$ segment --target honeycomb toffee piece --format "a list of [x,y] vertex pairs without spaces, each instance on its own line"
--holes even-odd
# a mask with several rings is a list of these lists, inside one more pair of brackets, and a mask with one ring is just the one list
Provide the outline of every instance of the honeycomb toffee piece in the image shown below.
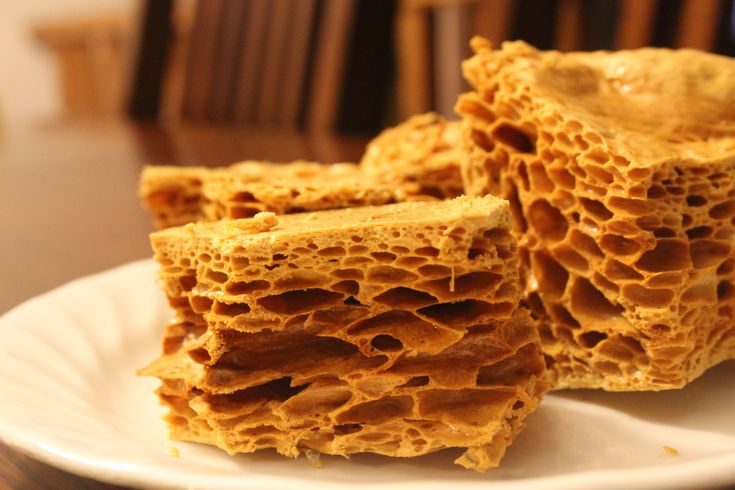
[[378,182],[390,184],[399,191],[401,200],[438,199],[454,198],[464,193],[460,170],[461,156],[459,152],[459,144],[461,133],[458,121],[448,121],[438,114],[428,113],[415,116],[395,127],[387,129],[369,143],[360,165],[367,175]]
[[327,164],[299,161],[286,164],[249,161],[222,168],[149,166],[142,171],[139,194],[144,204],[154,216],[156,227],[160,229],[202,220],[212,221],[224,218],[238,219],[251,217],[260,212],[267,211],[282,214],[325,209],[384,204],[394,201],[394,193],[390,186],[366,182],[358,166],[350,163]]
[[634,51],[579,53],[541,52],[522,42],[504,43],[501,50],[493,50],[487,41],[477,38],[472,42],[476,55],[463,64],[465,76],[474,90],[458,99],[457,110],[461,114],[467,157],[462,166],[467,192],[473,196],[496,193],[511,201],[525,285],[525,297],[539,322],[543,345],[556,387],[598,387],[610,390],[657,390],[681,387],[716,363],[735,356],[735,258],[733,251],[735,214],[735,60],[691,50],[642,49]]
[[173,438],[214,444],[232,453],[272,448],[289,457],[314,451],[337,455],[370,452],[399,457],[417,456],[451,447],[467,448],[456,463],[481,471],[496,466],[547,388],[544,360],[537,331],[526,309],[517,307],[520,297],[515,242],[509,231],[510,215],[507,202],[490,196],[438,202],[415,202],[280,216],[264,213],[250,219],[191,224],[154,233],[151,238],[163,286],[179,315],[167,329],[163,355],[140,373],[158,377],[164,382],[158,394],[170,410],[168,420]]

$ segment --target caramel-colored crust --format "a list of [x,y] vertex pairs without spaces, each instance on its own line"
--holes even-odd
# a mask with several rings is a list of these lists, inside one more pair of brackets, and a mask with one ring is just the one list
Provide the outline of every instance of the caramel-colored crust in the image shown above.
[[456,197],[464,193],[460,169],[461,157],[459,146],[461,133],[458,121],[448,121],[438,114],[428,113],[415,116],[395,127],[384,130],[381,134],[369,143],[360,164],[367,175],[376,181],[391,185],[399,192],[399,200],[416,199],[448,199]]
[[262,214],[250,219],[194,224],[153,233],[152,242],[164,290],[178,313],[176,322],[167,328],[163,355],[141,373],[162,378],[161,400],[172,409],[168,417],[172,437],[214,444],[230,452],[248,452],[270,447],[292,458],[305,449],[340,455],[369,452],[401,457],[417,456],[449,447],[468,448],[456,463],[481,471],[496,465],[548,387],[539,337],[526,310],[517,307],[520,296],[515,242],[510,233],[510,217],[507,202],[489,196],[438,202],[416,202],[281,216]]
[[474,90],[460,98],[456,108],[462,116],[466,155],[462,172],[469,195],[499,194],[509,199],[513,208],[525,284],[526,299],[536,315],[556,387],[599,387],[610,390],[654,390],[680,387],[716,363],[735,356],[735,256],[733,252],[735,212],[735,60],[689,50],[642,49],[637,51],[582,53],[540,52],[522,42],[504,43],[501,50],[492,50],[486,40],[474,39],[475,56],[464,63],[464,73]]
[[360,206],[387,204],[395,200],[394,191],[390,185],[368,182],[356,164],[325,164],[299,161],[286,164],[248,161],[221,168],[148,166],[142,172],[139,194],[144,204],[154,215],[156,227],[162,229],[202,220],[211,221],[226,218],[232,219],[247,218],[264,211],[280,214]]

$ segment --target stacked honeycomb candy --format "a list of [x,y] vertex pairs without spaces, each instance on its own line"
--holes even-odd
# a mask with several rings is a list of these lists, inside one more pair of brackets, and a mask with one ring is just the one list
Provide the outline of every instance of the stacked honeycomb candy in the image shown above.
[[456,108],[463,118],[464,179],[468,195],[497,194],[511,200],[525,282],[526,300],[534,311],[556,387],[600,387],[611,390],[653,390],[680,387],[716,363],[735,356],[735,257],[733,251],[735,218],[735,60],[689,50],[644,49],[635,51],[560,54],[556,52],[540,52],[522,42],[504,43],[501,50],[493,50],[485,40],[474,39],[475,56],[464,63],[464,74],[474,90],[460,98]]
[[138,193],[143,205],[152,213],[156,228],[161,229],[173,226],[177,226],[203,219],[204,215],[202,207],[203,198],[202,193],[202,184],[209,172],[206,168],[198,167],[148,166],[142,171]]
[[539,337],[527,311],[517,307],[520,296],[515,241],[510,233],[510,215],[507,203],[491,196],[439,202],[416,202],[281,216],[265,213],[250,219],[191,224],[154,233],[151,237],[163,287],[177,313],[176,321],[167,327],[163,355],[141,373],[161,377],[160,399],[171,408],[168,420],[174,438],[214,444],[232,453],[272,448],[289,457],[309,450],[338,455],[368,452],[401,457],[417,456],[449,447],[468,448],[456,463],[481,471],[496,465],[547,387]]
[[367,175],[378,182],[391,185],[398,191],[401,200],[416,199],[449,199],[464,194],[463,184],[460,172],[461,155],[459,145],[461,135],[458,121],[448,121],[438,114],[428,113],[415,116],[393,128],[387,129],[369,143],[360,165]]
[[226,218],[234,219],[247,218],[264,211],[280,214],[383,204],[394,202],[453,198],[463,193],[460,171],[460,155],[457,147],[460,135],[458,122],[447,121],[435,114],[423,114],[384,132],[368,144],[366,153],[360,165],[348,163],[329,164],[301,161],[286,164],[254,161],[248,161],[221,168],[154,166],[146,167],[142,173],[139,194],[145,206],[152,212],[158,230],[203,220],[210,221]]
[[145,168],[142,174],[139,192],[144,204],[153,214],[157,228],[161,229],[202,220],[212,221],[225,218],[247,218],[264,211],[280,214],[358,206],[386,204],[395,200],[394,191],[391,186],[377,182],[367,184],[358,166],[350,163],[328,164],[299,161],[286,164],[248,161],[221,168],[151,166]]

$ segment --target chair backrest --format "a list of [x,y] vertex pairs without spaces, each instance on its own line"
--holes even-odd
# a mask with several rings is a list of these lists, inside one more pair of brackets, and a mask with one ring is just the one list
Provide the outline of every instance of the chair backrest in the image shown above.
[[352,25],[359,0],[175,0],[170,13],[173,35],[170,42],[163,51],[166,67],[158,110],[159,117],[166,122],[217,123],[288,129],[332,130],[336,122],[341,85]]
[[505,39],[524,39],[543,49],[559,49],[564,51],[598,49],[628,49],[648,46],[690,47],[711,51],[729,51],[718,45],[718,32],[729,29],[729,24],[722,19],[730,16],[731,2],[717,0],[400,0],[396,28],[399,118],[405,118],[413,114],[434,110],[448,116],[453,116],[453,101],[466,87],[461,78],[459,61],[469,55],[467,40],[477,34],[487,37],[496,46]]

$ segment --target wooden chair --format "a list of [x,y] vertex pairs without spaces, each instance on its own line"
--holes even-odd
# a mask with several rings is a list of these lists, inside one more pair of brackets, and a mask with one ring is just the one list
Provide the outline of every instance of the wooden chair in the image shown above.
[[[264,146],[252,143],[261,140],[277,142],[279,149],[271,148],[266,154],[282,155],[286,149],[304,149],[301,153],[289,150],[285,153],[303,157],[316,156],[328,162],[346,153],[358,157],[367,140],[361,137],[333,139],[330,134],[335,132],[342,105],[349,49],[353,48],[351,40],[361,0],[169,0],[169,5],[150,0],[141,33],[135,89],[131,101],[131,112],[136,120],[148,120],[159,125],[156,140],[169,139],[168,147],[176,162],[183,164],[226,163],[245,158],[258,158],[251,149]],[[154,65],[162,69],[160,77],[150,75]],[[146,148],[147,140],[143,132],[139,143]],[[342,143],[349,140],[350,152],[345,152]]]
[[335,127],[340,107],[342,82],[353,23],[361,0],[141,0],[137,21],[117,15],[41,24],[34,32],[36,38],[52,52],[59,66],[65,115],[72,117],[92,115],[104,116],[128,114],[137,120],[151,120],[168,124],[218,124],[280,128],[287,130],[330,131]]
[[278,128],[289,130],[304,128],[310,131],[328,131],[334,129],[340,97],[340,83],[346,56],[352,20],[355,14],[357,0],[323,0],[319,9],[317,0],[177,0],[171,9],[172,39],[166,48],[167,58],[157,114],[167,124],[223,124]]

